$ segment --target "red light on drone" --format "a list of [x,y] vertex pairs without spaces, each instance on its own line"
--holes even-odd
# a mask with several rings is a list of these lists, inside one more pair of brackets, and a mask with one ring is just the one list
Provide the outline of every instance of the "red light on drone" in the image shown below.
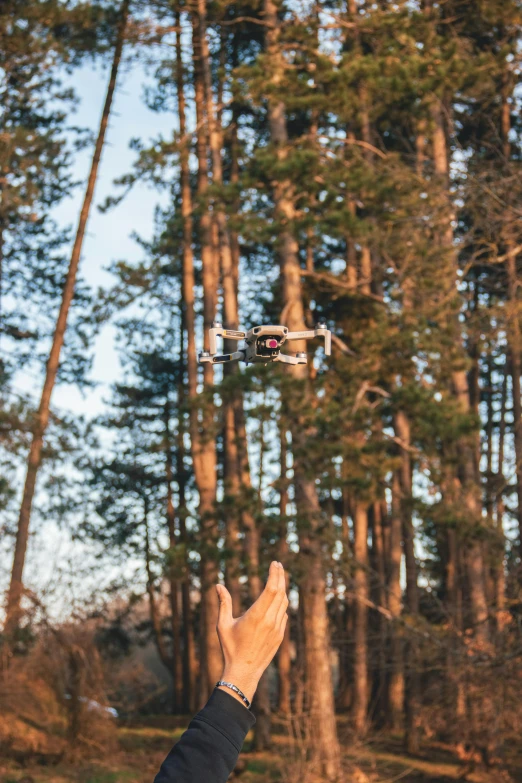
[[272,339],[268,341],[268,347],[271,348],[277,348],[278,346],[278,341],[274,339]]

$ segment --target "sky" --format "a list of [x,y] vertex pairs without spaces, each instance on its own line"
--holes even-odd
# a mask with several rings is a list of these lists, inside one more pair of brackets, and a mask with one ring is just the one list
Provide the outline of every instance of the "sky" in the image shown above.
[[[90,214],[79,273],[95,291],[100,286],[108,286],[115,281],[106,270],[112,261],[119,259],[133,260],[141,258],[142,250],[130,236],[134,232],[147,239],[152,235],[154,206],[158,203],[158,194],[144,185],[137,185],[118,206],[105,213],[99,211],[98,207],[107,197],[119,193],[113,181],[131,170],[136,153],[129,149],[129,142],[134,137],[139,137],[145,142],[159,135],[170,135],[177,119],[173,116],[149,111],[143,100],[143,88],[148,78],[141,64],[124,65],[119,77],[97,181],[94,203]],[[100,412],[110,384],[118,376],[119,364],[114,345],[114,326],[108,325],[101,330],[95,346],[95,359],[91,378],[99,384],[95,389],[81,393],[75,386],[61,384],[53,393],[53,405],[90,416]],[[108,80],[108,71],[88,65],[77,71],[70,81],[81,101],[72,119],[74,124],[97,132]],[[59,204],[54,213],[61,225],[76,226],[84,191],[80,186],[73,196]],[[92,153],[92,146],[75,155],[72,177],[85,183],[89,170]]]

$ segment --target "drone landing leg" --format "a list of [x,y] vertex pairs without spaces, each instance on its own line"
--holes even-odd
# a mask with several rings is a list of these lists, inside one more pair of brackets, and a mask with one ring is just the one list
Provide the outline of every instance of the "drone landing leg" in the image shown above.
[[280,354],[272,360],[275,362],[279,362],[288,364],[293,365],[298,365],[307,364],[307,358],[305,354],[294,356],[284,354]]
[[215,364],[222,363],[226,363],[234,361],[244,360],[245,356],[245,351],[238,351],[229,354],[217,355],[212,355],[203,353],[199,355],[199,363],[210,363]]

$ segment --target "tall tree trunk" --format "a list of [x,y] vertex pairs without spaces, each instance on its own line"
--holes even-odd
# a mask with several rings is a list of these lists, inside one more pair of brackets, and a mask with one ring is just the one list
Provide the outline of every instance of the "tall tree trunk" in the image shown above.
[[[442,249],[447,253],[452,265],[452,286],[456,291],[456,262],[453,244],[452,213],[449,192],[449,168],[445,127],[441,103],[438,99],[433,102],[431,109],[433,128],[432,136],[434,171],[445,192],[447,200],[447,213],[444,219],[445,225],[440,238]],[[481,643],[487,643],[489,639],[488,618],[484,564],[481,544],[477,537],[471,537],[465,554],[465,559],[470,592],[471,617],[476,639]],[[470,518],[475,520],[476,527],[480,527],[482,523],[480,481],[475,469],[475,445],[470,445],[469,440],[465,437],[459,445],[459,479],[462,489],[462,499]],[[451,373],[454,394],[459,408],[463,415],[469,415],[471,408],[470,393],[465,369],[457,366],[452,368]],[[449,327],[455,332],[455,340],[461,344],[461,352],[463,357],[462,335],[459,323],[454,317]]]
[[179,593],[179,580],[177,570],[177,551],[176,516],[173,495],[173,472],[172,449],[170,425],[170,404],[166,402],[164,412],[165,438],[165,475],[167,491],[167,501],[166,508],[167,526],[169,538],[169,551],[168,574],[170,593],[169,593],[171,612],[172,653],[173,699],[173,712],[177,713],[180,709],[182,702],[182,662],[180,646],[180,622],[178,597]]
[[111,109],[125,37],[130,0],[123,0],[117,30],[111,71],[104,105],[82,207],[63,292],[49,357],[46,365],[45,378],[38,409],[34,420],[24,488],[18,522],[14,556],[6,608],[5,632],[8,636],[16,629],[19,623],[23,588],[23,575],[29,532],[31,513],[36,484],[37,474],[40,466],[44,439],[49,419],[51,398],[59,368],[61,351],[63,346],[70,307],[73,299],[77,275],[86,227],[94,194],[98,171]]
[[[291,629],[289,620],[286,625],[284,637],[277,654],[278,670],[278,712],[283,715],[288,715],[291,711],[291,652],[290,637]],[[278,549],[278,559],[285,565],[288,557],[287,524],[286,520],[288,501],[287,468],[287,452],[286,429],[282,427],[280,433],[280,483],[279,510],[281,522],[279,534]],[[289,585],[289,579],[288,570],[285,570],[287,583],[286,587],[288,593]]]
[[[263,588],[261,579],[260,546],[260,532],[251,506],[253,494],[248,454],[246,426],[242,395],[237,395],[234,400],[234,410],[238,449],[240,473],[240,482],[243,492],[242,497],[238,498],[243,506],[241,514],[242,525],[244,532],[244,546],[248,584],[249,598],[252,603],[257,600]],[[256,716],[256,726],[254,736],[254,748],[259,751],[267,749],[271,746],[271,713],[268,672],[265,672],[258,685],[253,705],[253,710]],[[261,506],[260,495],[258,501]]]
[[178,488],[178,520],[180,535],[180,544],[182,548],[182,564],[183,570],[181,582],[181,593],[183,628],[182,684],[182,713],[192,713],[196,708],[195,692],[197,672],[197,665],[195,650],[193,620],[190,593],[191,584],[188,551],[189,546],[186,523],[187,510],[186,497],[185,445],[184,441],[185,429],[184,419],[185,405],[184,351],[185,317],[182,313],[180,336],[180,359],[178,393],[178,424],[176,456],[176,473]]
[[[182,252],[182,303],[178,397],[179,416],[178,421],[177,466],[179,525],[181,542],[183,547],[184,573],[182,585],[182,602],[184,637],[183,660],[183,712],[193,712],[197,705],[196,683],[197,669],[192,611],[190,595],[190,573],[188,559],[188,541],[186,523],[186,473],[184,460],[185,452],[184,436],[185,386],[184,336],[186,331],[188,338],[187,363],[188,373],[189,399],[193,400],[197,392],[197,370],[195,340],[194,287],[194,274],[192,244],[193,223],[189,163],[189,151],[186,141],[186,127],[183,65],[181,43],[181,17],[178,10],[175,17],[175,25],[178,32],[176,36],[176,82],[180,136],[183,141],[180,151],[181,206],[183,239]],[[189,409],[189,429],[193,436],[197,431],[197,410]]]
[[504,560],[505,550],[504,515],[505,511],[504,502],[505,481],[504,476],[504,450],[506,423],[505,419],[507,399],[507,389],[508,369],[507,361],[504,369],[501,390],[501,398],[498,443],[498,464],[495,479],[495,526],[501,547],[495,568],[495,599],[497,632],[502,631],[502,613],[505,608],[505,601],[506,581]]
[[[224,509],[226,525],[226,536],[227,558],[225,568],[225,580],[232,597],[233,611],[236,616],[241,613],[240,566],[240,544],[239,514],[240,474],[235,430],[234,411],[235,398],[239,393],[237,384],[227,380],[239,372],[238,363],[224,364],[224,375],[227,382],[223,398],[224,442]],[[207,0],[198,0],[199,36],[201,47],[201,64],[203,77],[206,115],[212,165],[212,180],[214,188],[223,188],[223,168],[222,163],[223,133],[220,123],[220,117],[216,113],[213,96],[210,55],[207,37]],[[221,202],[222,196],[218,194],[214,196],[213,215],[217,229],[217,239],[222,281],[224,325],[226,329],[237,330],[239,323],[236,282],[237,277],[225,212]],[[225,352],[233,352],[238,345],[235,341],[225,340]]]
[[401,629],[399,622],[402,610],[401,566],[402,560],[402,539],[401,490],[399,475],[397,471],[393,474],[390,540],[390,546],[388,558],[389,571],[388,607],[392,617],[391,638],[391,670],[389,680],[388,693],[389,727],[397,731],[402,724],[404,704],[404,678],[403,641]]
[[[301,580],[300,599],[303,603],[307,695],[311,718],[312,755],[326,777],[333,780],[340,775],[340,751],[336,727],[326,604],[326,588],[320,541],[317,532],[321,513],[315,482],[307,476],[295,455],[301,451],[303,436],[301,423],[295,419],[292,425],[292,440],[294,448],[294,479],[297,510],[301,520],[300,541],[301,572],[307,576]],[[278,243],[283,292],[284,320],[289,329],[299,331],[305,328],[298,246],[291,229],[295,213],[290,182],[279,181],[274,184],[274,196],[276,216],[284,225],[279,234]],[[264,0],[264,17],[266,25],[265,44],[267,55],[267,79],[276,90],[283,76],[284,63],[279,46],[279,23],[276,3],[271,0]],[[284,103],[275,97],[268,100],[268,118],[271,140],[280,161],[287,156],[287,131]],[[307,366],[298,365],[292,368],[292,374],[304,389],[307,379]],[[293,346],[296,351],[306,351],[305,341],[296,341]]]
[[[350,710],[353,699],[353,649],[352,642],[353,638],[354,606],[354,601],[351,590],[347,590],[348,595],[345,596],[344,615],[344,626],[340,644],[340,677],[339,690],[337,698],[337,707],[342,710]],[[349,473],[348,461],[344,458],[341,467],[341,477],[343,481],[342,492],[341,526],[342,546],[342,559],[343,577],[346,585],[352,585],[353,579],[353,546],[350,536],[349,518],[351,513],[349,491],[346,483]]]
[[[514,431],[514,445],[516,465],[516,475],[518,538],[519,558],[522,554],[522,410],[521,387],[522,357],[522,343],[520,323],[520,301],[519,292],[520,284],[517,271],[517,254],[512,234],[513,226],[513,216],[509,214],[505,218],[504,238],[507,250],[506,270],[508,293],[507,324],[507,334],[512,384],[512,396]],[[509,138],[511,127],[511,111],[509,100],[511,90],[509,77],[506,72],[502,89],[502,105],[501,136],[503,144],[503,154],[505,166],[509,166],[511,154],[511,146]],[[518,578],[522,581],[522,567]]]
[[446,587],[448,595],[448,608],[453,629],[448,645],[447,662],[447,684],[448,696],[447,700],[451,715],[459,722],[466,717],[466,702],[465,687],[459,663],[462,631],[463,627],[462,604],[462,588],[461,583],[462,577],[459,554],[459,544],[456,530],[450,528],[447,532],[447,543],[448,549],[446,569]]
[[[223,661],[216,629],[218,608],[215,587],[218,576],[218,530],[216,517],[217,463],[215,439],[213,435],[214,409],[212,401],[208,400],[198,403],[197,382],[197,363],[195,339],[194,287],[195,282],[192,246],[192,204],[187,151],[181,168],[182,186],[182,205],[184,220],[183,265],[183,293],[188,340],[187,357],[191,448],[195,479],[199,497],[199,510],[201,549],[200,572],[201,588],[200,649],[200,703],[206,701],[222,671]],[[196,149],[198,163],[197,190],[201,211],[199,222],[202,264],[204,331],[205,349],[208,350],[208,331],[214,322],[217,285],[214,262],[211,215],[208,208],[208,173],[204,107],[204,89],[202,75],[198,20],[192,15],[193,49],[197,128]],[[184,81],[182,76],[178,99],[180,103],[180,128],[185,126]],[[213,366],[205,362],[203,373],[205,387],[213,386]],[[178,70],[183,74],[181,61]],[[181,131],[182,138],[186,135]]]
[[[372,544],[372,564],[373,580],[372,599],[381,609],[387,609],[385,562],[383,527],[383,508],[380,501],[375,501],[370,508],[371,536]],[[373,618],[377,626],[377,655],[375,659],[374,668],[372,703],[372,711],[376,718],[378,724],[382,724],[386,711],[386,705],[385,701],[386,691],[387,664],[386,657],[387,635],[387,620],[381,612],[376,611]]]
[[364,735],[368,726],[368,708],[369,694],[368,671],[368,641],[367,637],[369,592],[368,575],[368,509],[365,503],[356,500],[353,517],[354,527],[354,616],[353,641],[354,647],[352,716],[354,728],[357,734]]
[[152,572],[151,565],[150,533],[149,528],[149,509],[147,501],[144,502],[144,517],[143,521],[144,527],[145,558],[146,576],[146,588],[149,599],[149,615],[155,644],[161,661],[170,674],[173,675],[172,659],[168,654],[163,634],[163,630],[161,617],[157,607],[154,584],[154,576]]
[[[244,420],[242,395],[237,383],[231,383],[231,377],[239,372],[238,364],[225,365],[225,379],[230,379],[224,397],[224,417],[225,477],[227,540],[229,551],[227,568],[228,586],[233,599],[235,613],[240,614],[241,610],[239,575],[240,571],[239,510],[241,503],[241,480],[245,491],[251,489],[246,442],[246,430],[242,438],[241,457],[238,448],[238,428],[243,435],[241,424]],[[237,288],[239,255],[233,256],[225,211],[221,203],[221,198],[218,194],[214,202],[214,216],[218,231],[218,243],[223,291],[224,325],[226,329],[237,330],[239,323]],[[206,32],[206,0],[198,0],[198,11],[200,27],[201,55],[206,110],[212,167],[213,184],[215,188],[223,187],[222,149],[223,145],[223,134],[215,110],[212,89],[210,57]],[[242,516],[246,530],[245,543],[249,565],[249,595],[252,602],[258,598],[263,588],[259,573],[259,537],[254,517],[246,510]],[[257,718],[254,744],[257,750],[267,749],[270,745],[270,732],[271,720],[267,676],[263,676],[256,692],[253,708]],[[225,341],[225,351],[235,350],[236,342]]]
[[[399,473],[400,487],[400,505],[406,569],[406,605],[408,613],[415,623],[419,613],[419,600],[417,566],[414,547],[414,530],[412,518],[412,471],[410,455],[410,424],[407,417],[403,411],[398,411],[394,418],[394,429],[400,442],[401,464]],[[407,641],[406,653],[405,710],[406,747],[409,753],[417,753],[419,748],[419,740],[417,722],[420,692],[419,681],[419,660],[416,637],[412,634]]]

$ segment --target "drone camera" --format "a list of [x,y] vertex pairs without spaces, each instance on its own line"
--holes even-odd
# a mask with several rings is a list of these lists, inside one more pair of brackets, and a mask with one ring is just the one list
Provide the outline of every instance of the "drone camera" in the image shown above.
[[274,335],[267,335],[257,340],[257,355],[262,356],[271,357],[277,354],[280,348],[280,341],[278,337]]

